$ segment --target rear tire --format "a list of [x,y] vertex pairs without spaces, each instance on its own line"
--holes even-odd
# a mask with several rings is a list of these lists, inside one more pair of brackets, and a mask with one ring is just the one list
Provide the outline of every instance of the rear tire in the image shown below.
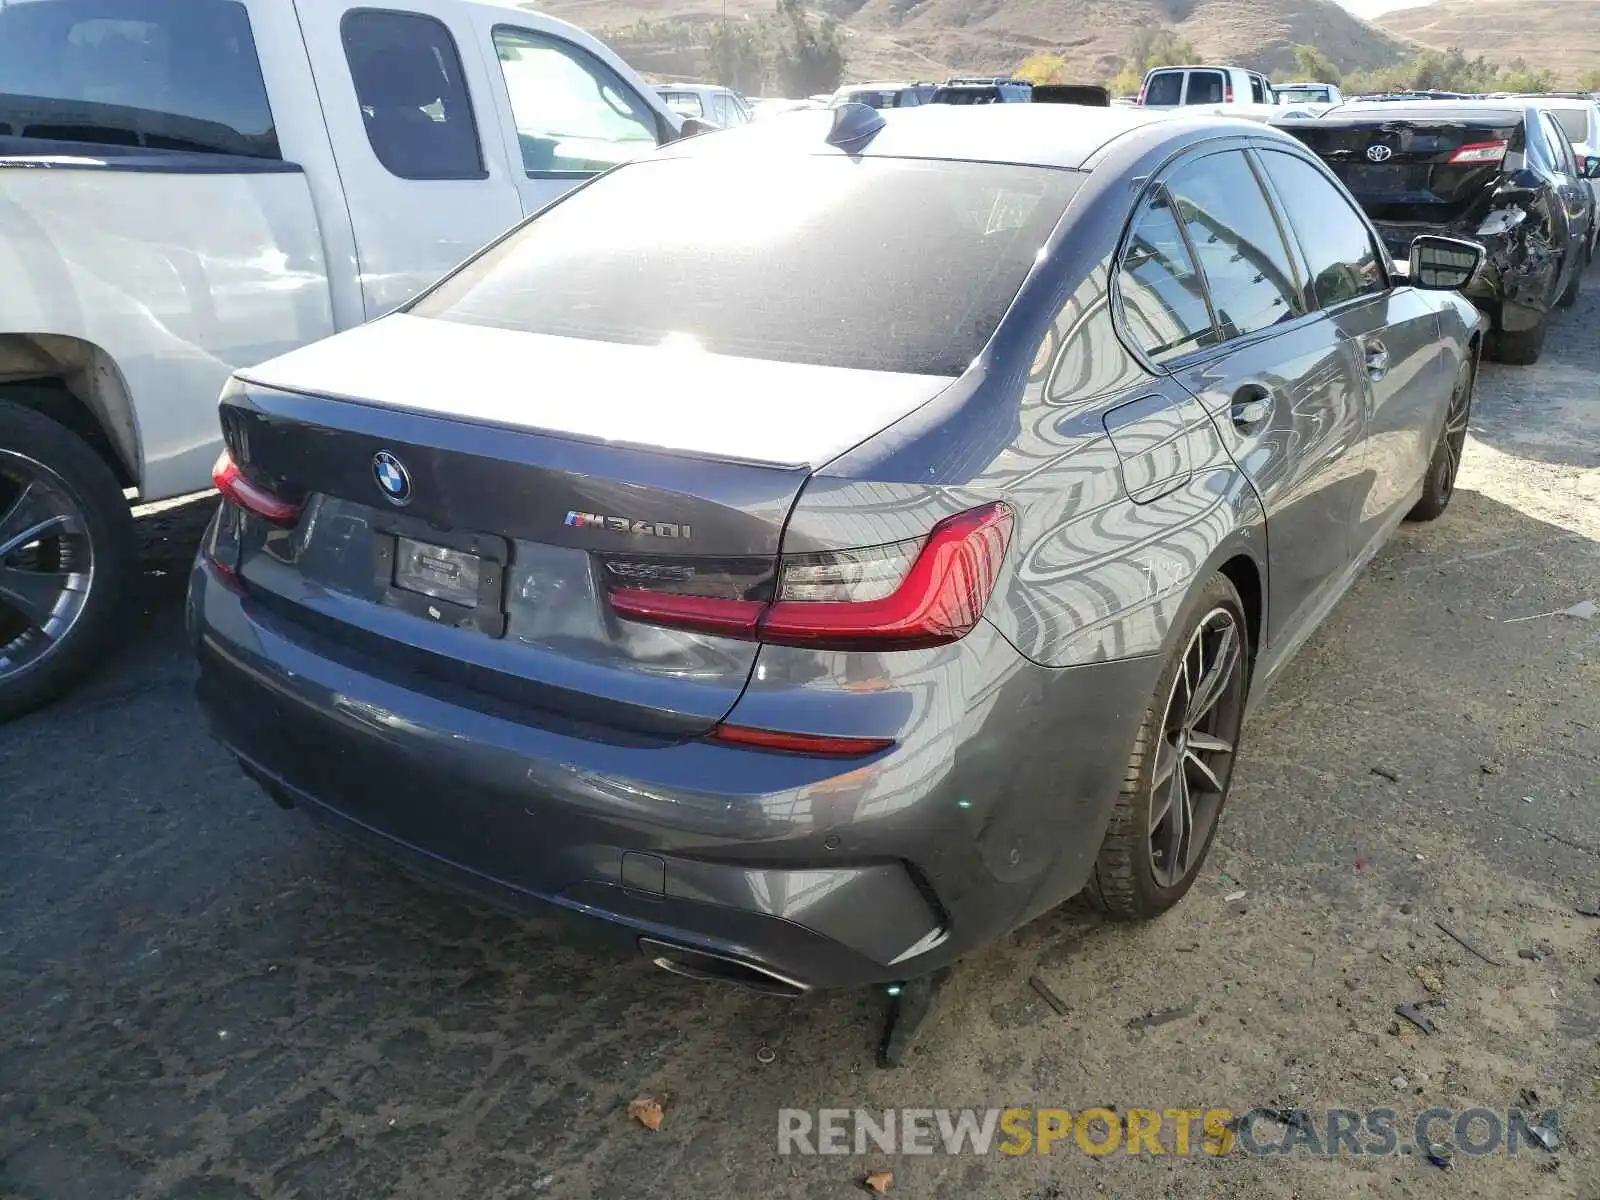
[[1588,264],[1584,263],[1574,270],[1572,279],[1568,287],[1558,300],[1558,307],[1565,309],[1570,309],[1577,303],[1582,289],[1584,268]]
[[[1242,725],[1251,659],[1248,626],[1240,597],[1229,579],[1218,572],[1190,602],[1178,627],[1136,740],[1117,802],[1085,894],[1093,904],[1114,918],[1131,920],[1150,919],[1168,910],[1186,894],[1202,868],[1225,806]],[[1209,695],[1205,683],[1218,663],[1225,667],[1209,703],[1195,721],[1194,712]],[[1182,831],[1185,822],[1173,815],[1187,813],[1187,839]]]
[[1548,314],[1531,329],[1520,331],[1498,331],[1492,339],[1493,355],[1498,361],[1511,365],[1533,365],[1541,356],[1548,329]]
[[1407,515],[1406,520],[1414,522],[1434,521],[1444,513],[1453,496],[1470,419],[1476,372],[1476,362],[1473,358],[1464,363],[1448,407],[1445,422],[1428,469],[1422,496]]
[[[16,716],[57,698],[102,661],[113,647],[137,581],[137,555],[131,514],[117,479],[99,455],[66,427],[25,407],[0,400],[0,720]],[[67,581],[51,596],[56,580]]]

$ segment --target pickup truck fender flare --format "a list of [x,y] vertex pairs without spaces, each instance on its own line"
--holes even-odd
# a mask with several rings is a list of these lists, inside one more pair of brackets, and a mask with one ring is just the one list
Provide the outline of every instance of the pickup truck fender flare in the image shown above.
[[113,357],[94,343],[65,335],[0,332],[0,395],[31,407],[71,429],[95,448],[125,485],[139,486],[143,476],[140,434],[126,383]]

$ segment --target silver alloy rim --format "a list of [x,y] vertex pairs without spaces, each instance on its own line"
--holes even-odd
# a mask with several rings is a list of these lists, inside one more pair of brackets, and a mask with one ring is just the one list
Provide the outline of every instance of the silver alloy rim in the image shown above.
[[44,465],[17,452],[0,450],[0,684],[33,668],[53,654],[82,617],[94,579],[93,553],[83,512],[61,478]]
[[1149,837],[1150,864],[1156,884],[1166,890],[1177,886],[1188,876],[1206,846],[1221,809],[1229,781],[1242,713],[1243,679],[1243,641],[1235,615],[1227,608],[1215,607],[1202,619],[1186,648],[1168,702],[1151,782]]
[[1442,492],[1447,495],[1452,492],[1464,451],[1464,445],[1470,418],[1470,405],[1474,375],[1474,367],[1469,363],[1465,368],[1465,375],[1452,396],[1447,415],[1443,439],[1445,457],[1442,467],[1443,476],[1440,482]]

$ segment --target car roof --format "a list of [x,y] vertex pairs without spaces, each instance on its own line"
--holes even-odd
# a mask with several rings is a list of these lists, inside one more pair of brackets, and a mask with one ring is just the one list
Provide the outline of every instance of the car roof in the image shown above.
[[[1017,104],[986,106],[933,105],[880,111],[884,126],[855,154],[862,156],[1005,163],[1078,170],[1106,145],[1127,135],[1144,134],[1155,140],[1187,145],[1205,136],[1262,136],[1290,138],[1260,125],[1224,116],[1179,116],[1136,108]],[[840,109],[794,111],[759,123],[670,143],[660,152],[664,157],[729,155],[746,156],[757,153],[840,155],[847,153],[825,141]]]

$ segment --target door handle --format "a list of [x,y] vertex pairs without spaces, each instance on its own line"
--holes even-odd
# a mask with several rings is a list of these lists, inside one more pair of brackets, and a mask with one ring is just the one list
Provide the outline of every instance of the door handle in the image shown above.
[[1386,375],[1390,367],[1390,357],[1386,347],[1381,341],[1374,339],[1364,343],[1364,350],[1366,369],[1370,379],[1376,382],[1382,380]]
[[1268,419],[1274,407],[1273,394],[1258,386],[1248,386],[1235,393],[1230,415],[1234,425],[1241,429],[1247,429],[1259,425]]

